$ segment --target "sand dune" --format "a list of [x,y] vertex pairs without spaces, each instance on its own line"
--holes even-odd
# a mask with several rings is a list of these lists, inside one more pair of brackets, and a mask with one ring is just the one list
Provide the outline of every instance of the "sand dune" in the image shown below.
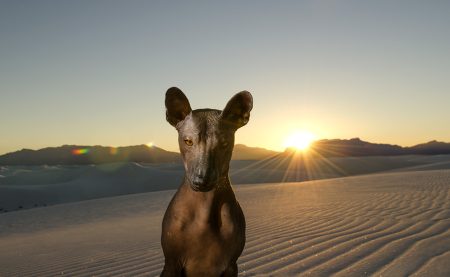
[[[372,274],[386,276],[450,276],[450,170],[427,171],[378,174],[299,183],[267,184],[236,186],[237,195],[243,207],[247,220],[247,243],[243,254],[239,260],[240,276],[250,276],[264,274],[279,276],[306,274],[313,276],[363,276]],[[157,276],[162,268],[163,260],[159,240],[162,215],[174,191],[162,191],[92,200],[8,213],[0,214],[0,276],[54,276],[58,275],[81,276]]]
[[[92,199],[136,193],[167,190],[177,188],[184,173],[183,165],[176,163],[154,164],[125,163],[113,163],[109,164],[76,166],[6,166],[0,167],[0,186],[0,213],[4,212]],[[348,157],[320,159],[309,159],[295,158],[284,155],[280,155],[261,160],[232,161],[230,174],[232,181],[236,184],[292,182],[349,176],[388,171],[410,171],[444,169],[450,169],[450,155],[419,156]]]

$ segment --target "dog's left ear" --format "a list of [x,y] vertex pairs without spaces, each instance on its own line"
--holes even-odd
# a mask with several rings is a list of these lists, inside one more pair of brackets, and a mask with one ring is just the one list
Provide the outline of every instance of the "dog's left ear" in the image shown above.
[[249,120],[250,116],[250,112],[253,106],[253,99],[251,94],[247,91],[243,91],[238,93],[231,98],[222,112],[221,117],[222,122],[233,127],[237,129],[247,124]]

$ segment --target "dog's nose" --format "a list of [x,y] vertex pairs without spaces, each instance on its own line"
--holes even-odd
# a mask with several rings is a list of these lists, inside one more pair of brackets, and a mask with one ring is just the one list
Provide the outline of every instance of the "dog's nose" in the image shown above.
[[195,174],[193,178],[193,180],[192,180],[195,185],[202,185],[204,183],[205,179],[205,177],[204,176],[199,174]]
[[193,180],[192,180],[195,185],[202,185],[204,182],[206,178],[205,177],[205,172],[202,168],[197,168],[195,171],[194,175],[193,173]]

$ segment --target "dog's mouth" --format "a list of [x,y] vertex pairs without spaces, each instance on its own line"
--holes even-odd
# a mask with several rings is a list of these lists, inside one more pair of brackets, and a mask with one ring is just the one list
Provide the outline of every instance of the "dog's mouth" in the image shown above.
[[191,184],[191,187],[194,191],[199,192],[206,192],[211,191],[214,187],[214,185],[210,184],[205,184],[201,185]]
[[212,190],[214,187],[216,182],[197,178],[193,178],[190,183],[191,188],[195,191],[206,192]]

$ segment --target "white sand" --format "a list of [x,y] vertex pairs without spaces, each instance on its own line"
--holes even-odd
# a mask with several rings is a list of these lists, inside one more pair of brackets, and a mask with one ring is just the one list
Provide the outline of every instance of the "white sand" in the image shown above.
[[[85,200],[129,194],[174,189],[178,187],[184,173],[182,164],[154,164],[116,163],[111,164],[84,166],[0,166],[0,184],[0,212],[32,208]],[[232,161],[230,175],[234,184],[291,182],[331,178],[389,171],[410,171],[444,169],[450,169],[450,155],[441,155],[429,156],[411,155],[409,156],[355,157],[304,160],[300,159],[292,159],[287,156],[279,156],[257,161]]]
[[[238,261],[241,276],[265,274],[282,276],[304,274],[315,276],[361,276],[373,274],[387,276],[450,276],[450,170],[427,171],[381,174],[297,183],[245,185],[235,187],[247,219],[247,243],[243,254]],[[161,218],[174,191],[162,191],[92,200],[0,214],[0,276],[54,276],[58,275],[83,276],[155,276],[159,274],[164,262],[159,243]]]

